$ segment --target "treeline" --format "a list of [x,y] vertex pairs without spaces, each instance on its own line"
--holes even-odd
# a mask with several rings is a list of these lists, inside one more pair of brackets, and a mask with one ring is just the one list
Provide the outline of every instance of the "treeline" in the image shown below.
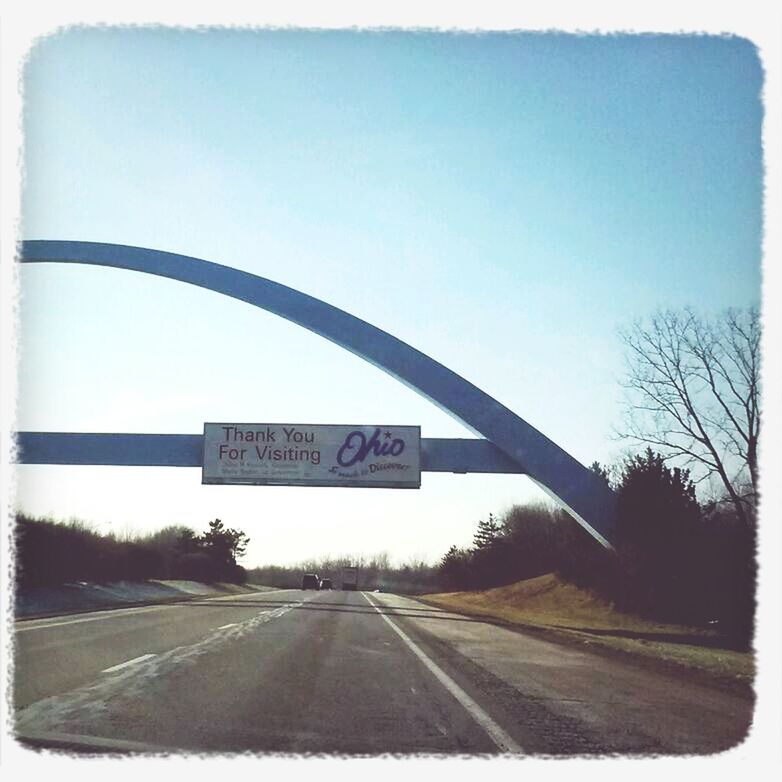
[[555,571],[572,583],[593,590],[623,610],[634,612],[658,621],[717,627],[738,647],[745,648],[751,643],[754,617],[756,564],[754,526],[741,522],[730,503],[699,504],[687,470],[669,469],[660,455],[647,448],[646,453],[628,459],[617,471],[616,481],[610,481],[608,471],[595,462],[591,468],[618,493],[619,509],[615,552],[603,548],[567,513],[542,505],[514,507],[502,516],[480,521],[471,548],[451,547],[438,565],[444,585],[451,590],[481,589],[501,585]]
[[330,578],[335,588],[340,587],[342,567],[356,566],[358,570],[358,589],[368,591],[380,590],[405,594],[419,594],[438,591],[441,584],[438,566],[414,559],[402,564],[393,565],[385,552],[370,556],[326,556],[321,558],[305,560],[290,566],[267,565],[249,570],[247,575],[250,582],[285,588],[300,588],[304,573],[314,573],[323,578]]
[[247,573],[235,560],[244,553],[248,539],[244,533],[225,527],[219,519],[210,522],[206,532],[199,535],[186,526],[172,525],[149,535],[117,537],[113,534],[101,534],[82,521],[57,522],[51,519],[34,518],[19,512],[16,517],[15,533],[16,555],[15,560],[17,584],[21,587],[51,586],[78,581],[100,583],[154,579],[180,579],[210,582],[244,583]]

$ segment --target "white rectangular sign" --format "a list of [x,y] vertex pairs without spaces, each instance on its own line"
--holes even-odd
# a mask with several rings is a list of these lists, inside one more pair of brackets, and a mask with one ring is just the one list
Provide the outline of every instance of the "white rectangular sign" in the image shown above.
[[202,484],[232,484],[420,488],[420,426],[360,426],[336,425],[204,423]]

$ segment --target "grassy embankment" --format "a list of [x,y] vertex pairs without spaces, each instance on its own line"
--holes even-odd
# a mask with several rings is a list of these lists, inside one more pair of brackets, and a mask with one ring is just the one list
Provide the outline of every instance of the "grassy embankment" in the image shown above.
[[747,684],[752,682],[754,674],[754,661],[752,653],[734,651],[723,647],[718,633],[702,629],[657,623],[616,610],[612,605],[589,592],[563,581],[552,573],[503,587],[482,591],[430,594],[419,597],[423,602],[468,614],[494,618],[510,624],[544,631],[561,639],[643,656],[659,663],[685,667],[721,680]]

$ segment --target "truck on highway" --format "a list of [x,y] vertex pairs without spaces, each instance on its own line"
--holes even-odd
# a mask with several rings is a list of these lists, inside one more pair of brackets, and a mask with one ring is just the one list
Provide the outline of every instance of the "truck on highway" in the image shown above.
[[315,574],[304,574],[302,581],[302,590],[306,590],[311,589],[319,590],[321,587],[321,583],[319,577]]
[[358,568],[353,566],[350,566],[342,568],[342,590],[350,590],[354,591],[357,590],[358,578]]

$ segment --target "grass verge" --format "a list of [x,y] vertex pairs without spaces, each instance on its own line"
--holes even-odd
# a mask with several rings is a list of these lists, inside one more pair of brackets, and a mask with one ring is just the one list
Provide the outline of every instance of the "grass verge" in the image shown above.
[[416,598],[428,604],[472,615],[496,619],[510,626],[536,631],[555,639],[637,657],[654,664],[675,668],[717,683],[735,685],[743,689],[751,686],[755,674],[754,655],[750,652],[740,652],[728,648],[718,633],[705,629],[653,622],[618,610],[614,606],[590,592],[567,583],[553,573],[506,586],[482,591],[460,592],[423,595]]

